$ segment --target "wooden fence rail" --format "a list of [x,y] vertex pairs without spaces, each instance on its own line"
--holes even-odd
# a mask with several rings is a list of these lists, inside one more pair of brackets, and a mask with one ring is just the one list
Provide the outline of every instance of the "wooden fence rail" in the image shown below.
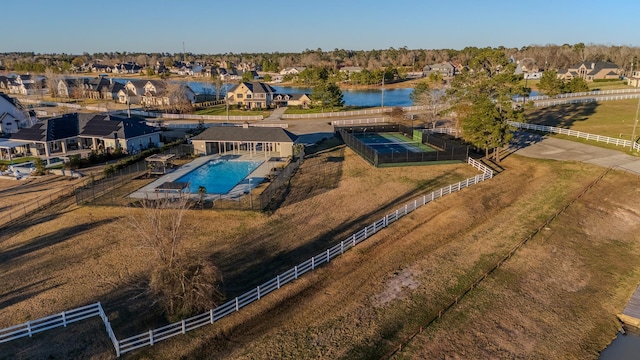
[[305,274],[329,262],[368,238],[416,209],[444,196],[489,179],[493,177],[493,171],[480,162],[468,157],[468,163],[483,173],[454,184],[449,185],[409,202],[378,220],[351,235],[332,247],[327,249],[256,287],[234,298],[215,308],[200,314],[171,324],[144,332],[121,340],[117,340],[109,322],[99,303],[76,309],[8,328],[0,330],[0,343],[26,336],[32,336],[34,324],[48,324],[37,328],[42,331],[55,327],[66,326],[69,313],[73,312],[75,321],[94,316],[99,316],[103,319],[108,334],[115,348],[116,356],[147,346],[151,346],[156,343],[215,322],[243,308]]

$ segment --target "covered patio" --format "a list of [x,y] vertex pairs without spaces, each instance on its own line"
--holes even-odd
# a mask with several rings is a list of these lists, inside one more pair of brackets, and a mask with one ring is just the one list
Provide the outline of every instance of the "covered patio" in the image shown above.
[[211,127],[191,139],[194,146],[194,153],[202,155],[219,154],[223,155],[228,154],[247,154],[251,157],[263,157],[266,159],[273,157],[286,157],[293,156],[293,149],[297,136],[281,128],[251,127],[247,124],[241,127],[237,126],[229,126]]

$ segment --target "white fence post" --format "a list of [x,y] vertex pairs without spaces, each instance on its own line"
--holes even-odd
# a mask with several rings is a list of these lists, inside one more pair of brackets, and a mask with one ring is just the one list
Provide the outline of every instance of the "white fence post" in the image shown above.
[[209,313],[210,317],[210,324],[213,324],[214,322],[213,313],[213,309],[210,309]]
[[63,323],[63,327],[67,327],[67,325],[65,311],[63,311],[62,314]]
[[[153,330],[149,330],[149,334],[150,344],[152,346],[154,345],[153,336]],[[183,328],[183,335],[184,333],[184,326]],[[184,321],[183,322],[184,324]]]
[[260,290],[260,286],[257,286],[257,298],[259,301],[261,297]]

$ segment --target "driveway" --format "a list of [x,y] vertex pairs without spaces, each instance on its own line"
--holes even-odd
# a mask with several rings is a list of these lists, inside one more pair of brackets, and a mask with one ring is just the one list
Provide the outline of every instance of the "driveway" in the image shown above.
[[601,148],[596,146],[565,140],[542,136],[525,132],[519,132],[516,138],[516,146],[519,149],[514,152],[520,155],[534,158],[549,159],[564,161],[579,161],[605,167],[616,167],[638,175],[640,175],[640,158],[625,154],[619,151]]

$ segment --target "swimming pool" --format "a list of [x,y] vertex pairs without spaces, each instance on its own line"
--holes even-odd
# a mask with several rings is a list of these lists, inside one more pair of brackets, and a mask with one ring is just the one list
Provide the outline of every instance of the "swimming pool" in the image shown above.
[[217,159],[211,160],[193,170],[176,180],[178,182],[184,182],[189,183],[189,192],[197,195],[199,186],[205,186],[207,194],[227,194],[239,183],[244,179],[260,165],[263,161],[230,161]]

